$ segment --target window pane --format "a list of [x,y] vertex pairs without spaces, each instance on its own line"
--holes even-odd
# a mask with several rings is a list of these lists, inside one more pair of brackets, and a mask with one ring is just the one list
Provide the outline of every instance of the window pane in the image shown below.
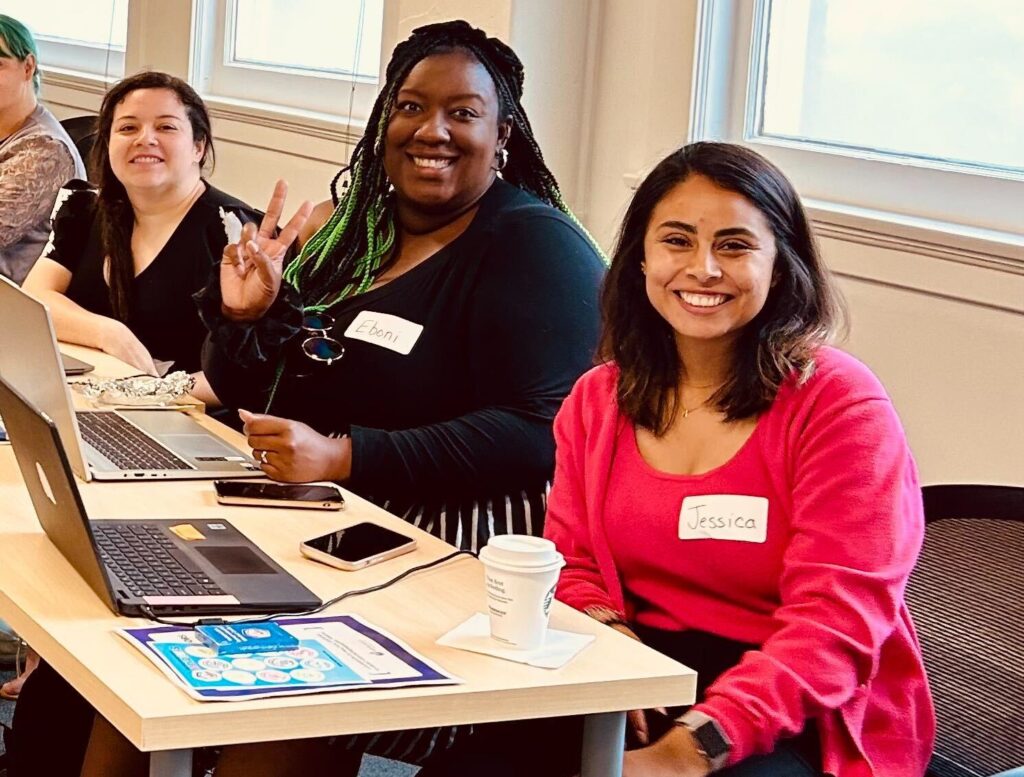
[[376,79],[378,75],[384,0],[235,0],[233,62],[350,74]]
[[764,98],[760,130],[762,134],[1024,172],[1024,69],[1020,55],[1024,48],[1024,4],[1016,0],[780,0],[769,4],[767,53],[763,65]]
[[25,24],[38,37],[57,38],[73,42],[123,50],[126,42],[128,0],[33,0],[3,0],[3,13],[13,17]]

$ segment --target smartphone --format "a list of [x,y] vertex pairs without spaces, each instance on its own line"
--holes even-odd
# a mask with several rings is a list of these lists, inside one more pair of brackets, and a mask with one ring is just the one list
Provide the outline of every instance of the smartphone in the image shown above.
[[329,533],[301,543],[300,552],[308,558],[346,570],[356,570],[413,551],[417,545],[415,540],[402,534],[369,522],[363,522]]
[[344,500],[339,489],[331,486],[238,481],[234,480],[218,480],[213,482],[217,495],[217,501],[222,504],[235,505],[279,507],[290,507],[338,510],[344,506]]

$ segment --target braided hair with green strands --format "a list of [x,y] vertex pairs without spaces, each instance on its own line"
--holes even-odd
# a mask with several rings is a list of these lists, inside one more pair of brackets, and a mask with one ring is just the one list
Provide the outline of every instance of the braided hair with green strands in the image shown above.
[[[545,163],[522,104],[524,73],[522,62],[508,45],[461,20],[421,26],[396,47],[386,70],[386,81],[369,117],[366,132],[355,147],[349,165],[339,172],[330,186],[336,210],[284,271],[284,279],[301,292],[306,312],[323,312],[344,299],[365,292],[390,260],[396,236],[394,197],[384,167],[384,143],[397,93],[414,66],[428,56],[464,50],[480,62],[489,73],[496,88],[501,118],[510,118],[513,127],[506,145],[508,160],[501,172],[502,178],[562,212],[583,229],[565,203],[553,174]],[[339,197],[337,182],[347,172],[349,178]]]

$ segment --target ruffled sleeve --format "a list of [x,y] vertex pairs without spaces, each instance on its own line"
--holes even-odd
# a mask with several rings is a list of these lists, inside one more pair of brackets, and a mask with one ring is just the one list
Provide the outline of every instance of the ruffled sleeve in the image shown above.
[[193,297],[198,307],[200,317],[210,333],[209,341],[216,358],[223,358],[243,367],[257,367],[276,361],[286,344],[300,332],[303,314],[301,301],[298,292],[287,283],[283,283],[276,299],[264,316],[253,322],[236,322],[225,317],[222,311],[222,298],[219,277],[219,265],[215,266],[209,283]]
[[74,274],[88,242],[94,218],[98,191],[87,182],[75,179],[68,182],[58,192],[51,215],[52,226],[49,238],[40,256],[59,263]]

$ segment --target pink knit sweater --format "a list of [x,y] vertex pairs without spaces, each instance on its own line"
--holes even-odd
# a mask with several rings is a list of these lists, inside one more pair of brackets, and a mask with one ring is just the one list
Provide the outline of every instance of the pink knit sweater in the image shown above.
[[[778,739],[798,733],[813,718],[821,735],[824,770],[839,777],[920,777],[925,771],[934,739],[934,714],[918,644],[902,594],[923,540],[923,513],[916,471],[899,420],[881,385],[865,366],[840,350],[821,348],[814,375],[802,386],[786,383],[744,447],[728,463],[700,476],[674,476],[654,471],[640,458],[630,424],[615,405],[616,366],[601,365],[580,378],[556,419],[556,473],[544,531],[567,557],[557,596],[577,609],[603,605],[662,629],[698,629],[760,646],[712,684],[696,707],[718,721],[734,744],[730,763],[773,749]],[[683,510],[682,498],[735,507],[735,502],[707,499],[724,495],[763,497],[768,504],[744,517],[732,539],[706,520],[702,528],[712,536],[694,536],[694,509]]]

